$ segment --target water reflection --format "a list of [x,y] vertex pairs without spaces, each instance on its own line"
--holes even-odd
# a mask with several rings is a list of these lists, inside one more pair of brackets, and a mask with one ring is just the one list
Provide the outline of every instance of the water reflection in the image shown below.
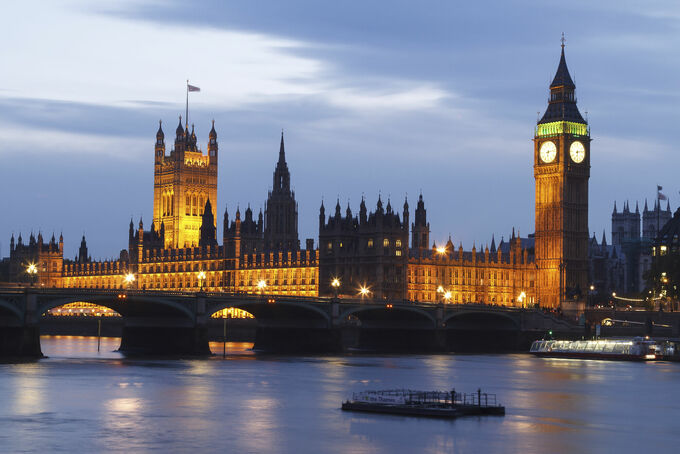
[[[680,402],[675,398],[680,380],[680,363],[642,364],[569,360],[557,361],[522,355],[313,356],[309,357],[258,355],[251,351],[252,344],[227,343],[227,362],[217,356],[210,359],[184,360],[152,360],[124,358],[113,352],[120,340],[102,338],[102,352],[96,353],[97,338],[44,337],[43,349],[51,358],[30,364],[0,365],[0,444],[3,452],[94,452],[113,451],[278,452],[289,453],[498,452],[557,453],[586,452],[674,452],[680,440],[676,427],[680,414]],[[467,418],[449,421],[341,412],[340,402],[354,391],[408,386],[415,389],[451,389],[471,393],[479,387],[496,394],[508,411],[505,417]],[[222,343],[210,346],[221,355]]]
[[45,389],[47,385],[42,369],[36,364],[23,364],[18,366],[18,372],[13,378],[11,400],[3,400],[8,403],[15,413],[19,415],[31,415],[47,411],[45,399]]

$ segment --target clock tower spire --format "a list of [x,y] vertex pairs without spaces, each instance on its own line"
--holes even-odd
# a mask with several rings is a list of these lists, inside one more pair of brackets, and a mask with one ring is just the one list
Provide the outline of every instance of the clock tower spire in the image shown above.
[[587,256],[588,234],[588,186],[590,167],[590,132],[587,122],[581,115],[576,105],[575,86],[567,67],[563,43],[558,68],[550,87],[550,96],[548,107],[536,126],[534,142],[535,210],[535,255],[538,272],[538,282],[541,307],[560,308],[564,302],[582,301],[588,286],[588,267]]

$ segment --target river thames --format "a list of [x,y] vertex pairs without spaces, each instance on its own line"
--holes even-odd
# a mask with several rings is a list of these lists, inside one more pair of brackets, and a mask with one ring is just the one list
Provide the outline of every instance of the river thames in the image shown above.
[[[228,343],[226,360],[222,358],[222,343],[210,344],[217,356],[203,360],[155,360],[127,359],[114,351],[121,340],[104,337],[98,354],[96,338],[54,336],[42,338],[43,352],[49,357],[38,362],[0,365],[0,451],[5,452],[130,452],[341,453],[473,453],[506,452],[545,453],[609,452],[676,452],[680,442],[680,363],[641,363],[543,359],[525,355],[400,355],[276,356],[253,354],[248,343]],[[452,421],[342,412],[339,404],[354,391],[403,387],[474,392],[479,387],[495,394],[506,407],[506,417],[468,417]]]

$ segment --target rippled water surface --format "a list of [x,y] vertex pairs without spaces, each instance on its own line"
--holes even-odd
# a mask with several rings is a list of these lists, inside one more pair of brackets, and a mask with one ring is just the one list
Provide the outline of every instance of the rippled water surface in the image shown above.
[[[527,355],[295,356],[262,356],[249,351],[250,344],[228,343],[226,360],[222,358],[222,343],[211,345],[217,356],[206,360],[131,360],[114,352],[120,339],[104,338],[98,354],[96,338],[43,336],[43,352],[50,357],[34,363],[0,364],[0,452],[137,452],[332,453],[431,453],[448,452],[471,453],[502,452],[551,453],[603,452],[678,452],[680,441],[680,363],[637,363],[539,359]],[[470,393],[480,387],[498,395],[508,414],[504,417],[471,417],[450,421],[342,412],[339,404],[353,391],[402,387],[427,390],[452,388]]]

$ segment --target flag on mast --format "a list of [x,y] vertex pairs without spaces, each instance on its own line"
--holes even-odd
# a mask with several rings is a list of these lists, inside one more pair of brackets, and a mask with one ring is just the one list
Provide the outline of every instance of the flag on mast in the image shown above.
[[662,186],[658,185],[657,186],[657,194],[658,200],[667,200],[667,196],[660,191],[664,188]]
[[192,85],[189,84],[189,80],[187,80],[186,102],[186,117],[185,115],[186,121],[186,127],[188,131],[188,127],[189,123],[188,120],[188,93],[191,92],[200,92],[200,88],[196,86]]

